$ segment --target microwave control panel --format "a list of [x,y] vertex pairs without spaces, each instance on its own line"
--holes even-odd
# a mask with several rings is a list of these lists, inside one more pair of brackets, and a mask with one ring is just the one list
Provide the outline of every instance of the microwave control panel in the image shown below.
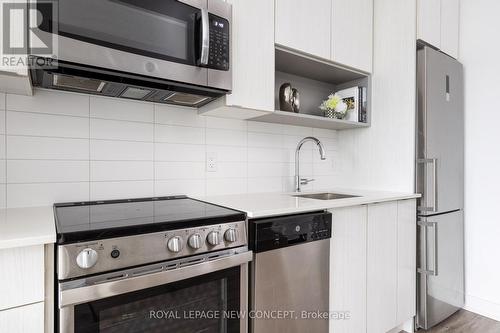
[[209,13],[209,23],[210,27],[209,32],[209,44],[210,42],[209,52],[208,67],[213,69],[224,70],[226,71],[229,70],[229,55],[230,51],[229,34],[229,21],[225,19],[215,15]]

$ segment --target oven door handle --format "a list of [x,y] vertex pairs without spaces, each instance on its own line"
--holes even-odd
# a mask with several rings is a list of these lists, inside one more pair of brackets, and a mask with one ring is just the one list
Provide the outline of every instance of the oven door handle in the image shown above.
[[96,300],[123,294],[139,290],[162,285],[186,279],[245,264],[252,260],[252,252],[248,251],[243,253],[233,255],[223,258],[166,271],[118,280],[90,286],[79,287],[71,289],[63,290],[59,293],[59,308],[90,302]]

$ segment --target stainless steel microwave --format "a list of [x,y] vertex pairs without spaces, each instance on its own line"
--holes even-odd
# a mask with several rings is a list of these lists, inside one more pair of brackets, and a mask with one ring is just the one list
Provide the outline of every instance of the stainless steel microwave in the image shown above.
[[[194,106],[200,106],[231,91],[232,81],[230,48],[231,44],[230,30],[232,22],[232,5],[220,0],[59,0],[53,3],[57,8],[55,18],[39,0],[37,7],[42,22],[37,22],[41,34],[47,34],[46,38],[57,37],[57,59],[48,66],[36,66],[30,71],[34,85],[48,88],[83,92],[101,95]],[[53,22],[42,19],[50,16]]]

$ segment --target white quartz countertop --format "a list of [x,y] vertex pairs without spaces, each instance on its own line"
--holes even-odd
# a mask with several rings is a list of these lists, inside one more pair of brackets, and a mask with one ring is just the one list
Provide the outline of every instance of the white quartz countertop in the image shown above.
[[[246,212],[249,218],[256,218],[289,214],[343,207],[390,201],[418,198],[421,194],[372,191],[337,189],[325,191],[294,193],[256,193],[210,196],[198,197],[196,198],[207,202],[241,211]],[[294,197],[293,195],[320,193],[326,192],[355,195],[358,197],[341,199],[327,200],[323,200]]]
[[56,239],[56,235],[53,208],[52,206],[45,206],[41,207],[36,207],[14,208],[0,209],[0,249],[4,249],[11,248],[55,243]]

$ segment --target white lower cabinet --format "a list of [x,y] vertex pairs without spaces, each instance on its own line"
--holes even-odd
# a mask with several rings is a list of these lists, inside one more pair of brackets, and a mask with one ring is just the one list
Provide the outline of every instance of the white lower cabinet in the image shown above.
[[[414,199],[404,200],[335,209],[329,210],[333,213],[330,261],[330,308],[335,319],[330,320],[330,333],[385,333],[409,320],[415,315],[416,279],[416,204]],[[346,312],[350,316],[346,319],[341,318]]]
[[14,308],[2,311],[0,311],[0,332],[17,333],[44,333],[44,303],[42,302]]
[[2,272],[0,275],[0,311],[6,309],[33,303],[39,302],[44,300],[44,246],[42,245],[5,249],[0,250],[0,264],[2,268]]
[[44,245],[36,245],[34,246],[4,249],[0,250],[0,265],[2,269],[0,276],[0,332],[19,333],[40,333],[44,332],[44,302],[45,296]]
[[369,205],[368,208],[367,267],[367,333],[383,333],[388,331],[397,326],[397,321],[396,317],[397,309],[397,227],[398,223],[397,216],[397,202],[389,202]]
[[[366,269],[367,259],[366,255],[367,235],[367,206],[357,206],[332,210],[333,217],[332,222],[332,236],[330,250],[331,273],[330,292],[330,310],[339,314],[338,318],[330,319],[330,332],[341,333],[353,333],[366,332]],[[348,317],[344,318],[343,313],[348,313]]]
[[416,226],[416,200],[403,200],[398,202],[398,246],[397,250],[398,256],[398,273],[397,312],[396,318],[398,324],[402,323],[414,317],[416,313],[416,239],[417,224]]

